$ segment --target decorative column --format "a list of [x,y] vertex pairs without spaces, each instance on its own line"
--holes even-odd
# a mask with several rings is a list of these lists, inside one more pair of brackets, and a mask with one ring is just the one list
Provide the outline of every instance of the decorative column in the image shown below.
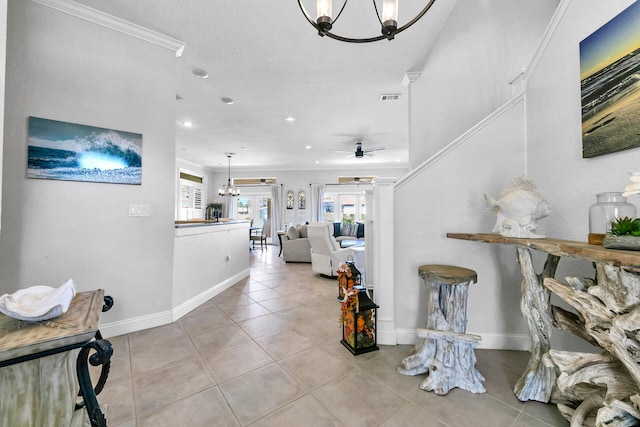
[[394,198],[394,185],[397,178],[376,178],[374,182],[373,213],[372,223],[373,237],[371,243],[367,234],[367,251],[373,250],[372,265],[366,267],[374,271],[373,278],[373,299],[380,307],[377,312],[378,317],[377,321],[378,329],[377,338],[378,344],[387,345],[397,345],[397,339],[395,317],[395,288],[394,279],[395,273],[394,269],[395,265],[394,212],[395,207]]

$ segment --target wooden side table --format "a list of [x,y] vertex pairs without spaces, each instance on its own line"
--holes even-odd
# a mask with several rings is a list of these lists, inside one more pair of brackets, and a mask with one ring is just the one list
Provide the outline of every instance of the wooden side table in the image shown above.
[[[110,342],[103,339],[98,329],[101,312],[109,310],[113,304],[113,298],[104,295],[104,290],[77,293],[66,313],[50,320],[38,322],[25,322],[0,314],[0,425],[47,425],[54,426],[69,425],[78,417],[74,412],[85,407],[92,426],[106,426],[106,419],[99,406],[96,396],[103,388],[109,372],[112,349]],[[102,367],[100,376],[94,389],[89,373],[88,363]],[[77,359],[73,373],[73,358]],[[77,404],[76,396],[83,400]]]

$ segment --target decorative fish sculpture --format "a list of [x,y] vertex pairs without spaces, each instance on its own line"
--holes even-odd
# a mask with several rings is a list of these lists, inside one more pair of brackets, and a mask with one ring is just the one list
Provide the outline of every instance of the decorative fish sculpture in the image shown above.
[[635,194],[640,194],[640,172],[635,172],[630,175],[629,182],[625,188],[625,192],[623,194],[624,197],[628,197]]
[[505,188],[497,200],[488,194],[484,195],[487,206],[497,213],[496,223],[492,231],[506,237],[529,238],[544,238],[545,236],[536,233],[537,227],[537,221],[549,215],[551,210],[547,201],[537,192],[535,183],[524,174],[513,179],[510,185]]

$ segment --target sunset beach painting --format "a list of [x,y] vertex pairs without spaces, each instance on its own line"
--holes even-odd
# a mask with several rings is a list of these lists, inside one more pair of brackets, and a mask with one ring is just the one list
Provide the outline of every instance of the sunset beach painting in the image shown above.
[[580,67],[581,91],[583,158],[589,158],[633,148],[640,147],[640,2],[636,2],[585,39],[580,44]]
[[142,177],[142,134],[69,123],[29,116],[28,131],[28,156],[27,177],[31,178],[140,185]]

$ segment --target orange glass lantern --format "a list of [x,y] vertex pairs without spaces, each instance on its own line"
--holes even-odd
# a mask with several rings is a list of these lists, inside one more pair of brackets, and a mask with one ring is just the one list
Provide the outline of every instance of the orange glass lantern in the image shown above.
[[365,353],[379,349],[376,342],[376,331],[377,327],[376,316],[376,309],[379,308],[369,297],[365,289],[359,289],[354,287],[345,291],[345,297],[342,301],[342,312],[341,316],[342,330],[342,338],[341,343],[355,355]]

